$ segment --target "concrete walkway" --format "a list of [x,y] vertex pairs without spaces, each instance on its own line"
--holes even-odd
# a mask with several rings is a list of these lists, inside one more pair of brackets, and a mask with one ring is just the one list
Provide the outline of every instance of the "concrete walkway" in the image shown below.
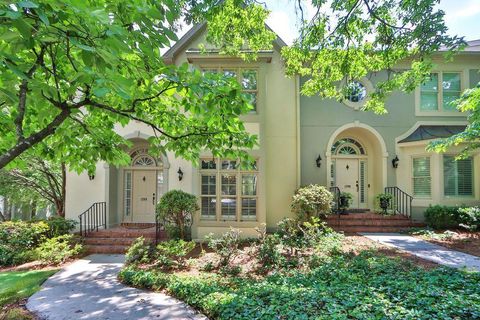
[[95,254],[79,260],[68,266],[50,278],[42,285],[42,289],[29,298],[27,308],[38,315],[40,319],[51,320],[84,319],[137,320],[158,319],[207,319],[182,302],[161,293],[153,293],[125,286],[118,282],[117,275],[123,264],[124,260],[124,255],[113,255]]
[[446,248],[414,237],[397,233],[362,233],[360,234],[370,239],[381,243],[407,252],[423,259],[435,262],[436,263],[450,267],[457,268],[467,268],[467,269],[480,272],[480,258],[475,256],[452,250]]

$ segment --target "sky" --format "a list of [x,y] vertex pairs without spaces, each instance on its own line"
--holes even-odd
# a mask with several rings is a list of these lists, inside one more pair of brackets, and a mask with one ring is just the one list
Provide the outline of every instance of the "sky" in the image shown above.
[[[445,21],[449,29],[448,33],[452,35],[464,36],[466,40],[473,40],[480,39],[480,0],[441,0],[439,6],[445,13]],[[291,44],[297,35],[296,29],[296,17],[294,7],[294,0],[264,0],[268,9],[272,11],[266,23],[288,44]]]

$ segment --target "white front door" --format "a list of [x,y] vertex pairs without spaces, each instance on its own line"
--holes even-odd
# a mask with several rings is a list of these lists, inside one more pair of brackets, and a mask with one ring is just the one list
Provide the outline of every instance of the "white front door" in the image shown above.
[[[361,184],[365,182],[365,176],[364,174],[361,180],[360,169],[360,160],[356,158],[336,158],[335,161],[335,185],[339,188],[341,192],[347,192],[352,194],[352,199],[351,208],[359,208],[364,207],[363,203],[366,202],[364,198],[360,202],[360,194]],[[362,187],[362,194],[364,194],[364,190]],[[364,165],[361,166],[364,168]]]
[[133,170],[132,203],[132,222],[145,223],[151,223],[155,222],[155,208],[156,198],[157,176],[157,170]]

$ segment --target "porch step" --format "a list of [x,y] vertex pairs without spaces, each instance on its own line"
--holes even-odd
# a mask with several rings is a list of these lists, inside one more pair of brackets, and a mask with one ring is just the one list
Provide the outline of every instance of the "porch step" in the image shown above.
[[[97,232],[92,232],[82,239],[88,253],[125,253],[133,242],[140,237],[144,237],[147,241],[151,242],[155,241],[155,228],[132,228],[118,227],[114,228],[101,230]],[[166,233],[163,229],[160,233],[160,240],[164,240],[167,238]]]
[[424,223],[412,220],[402,215],[383,216],[384,215],[367,212],[361,213],[354,213],[346,215],[332,215],[326,218],[327,224],[335,230],[338,231],[342,231],[347,233],[366,232],[396,232],[408,230],[409,228],[416,227],[425,227]]

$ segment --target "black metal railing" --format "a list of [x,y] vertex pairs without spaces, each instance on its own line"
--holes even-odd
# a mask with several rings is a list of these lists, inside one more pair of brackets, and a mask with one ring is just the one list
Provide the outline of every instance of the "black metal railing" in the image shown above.
[[98,202],[95,203],[83,213],[79,215],[80,225],[80,236],[86,236],[89,232],[97,231],[101,228],[106,229],[107,227],[107,217],[106,202]]
[[340,212],[340,196],[341,192],[339,188],[339,187],[334,186],[336,187],[330,187],[329,190],[333,195],[333,204],[332,209],[333,213],[337,213]]
[[161,237],[161,232],[164,228],[163,227],[163,223],[161,219],[160,219],[157,214],[155,217],[155,245],[158,245],[159,242]]
[[385,193],[392,195],[392,199],[389,204],[389,209],[393,211],[394,213],[403,215],[411,219],[412,209],[412,205],[413,197],[397,187],[385,187]]

